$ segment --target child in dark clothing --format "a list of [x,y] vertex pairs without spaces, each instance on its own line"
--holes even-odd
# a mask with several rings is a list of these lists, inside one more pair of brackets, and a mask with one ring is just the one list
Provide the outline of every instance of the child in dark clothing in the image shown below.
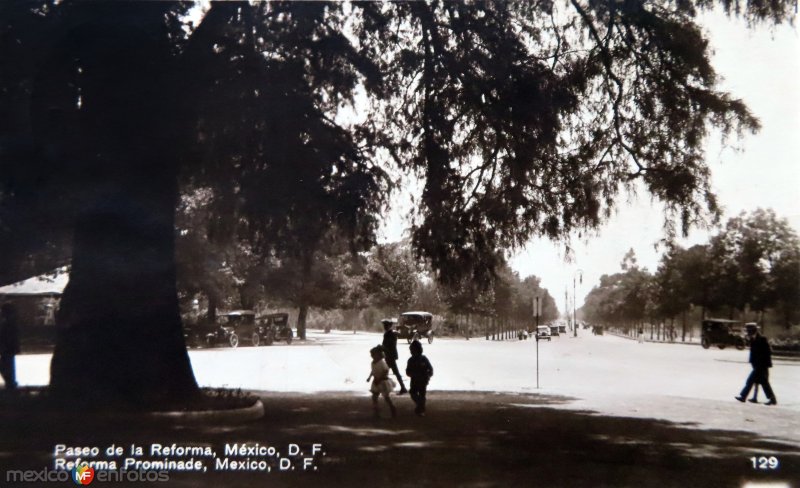
[[406,375],[410,377],[411,381],[409,392],[412,399],[416,403],[415,413],[420,416],[424,416],[426,407],[426,392],[429,381],[433,374],[433,368],[427,357],[422,354],[422,346],[420,342],[415,340],[411,343],[410,348],[411,356],[407,363]]

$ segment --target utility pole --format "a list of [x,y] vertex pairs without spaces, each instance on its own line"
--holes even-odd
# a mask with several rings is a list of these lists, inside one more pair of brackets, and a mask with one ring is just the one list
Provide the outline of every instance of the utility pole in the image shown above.
[[577,337],[577,331],[576,310],[576,279],[577,277],[582,285],[582,270],[578,269],[573,276],[573,329],[574,337]]
[[534,331],[536,342],[536,388],[539,389],[539,366],[538,347],[539,337],[538,335],[539,317],[541,314],[541,305],[540,298],[538,295],[533,298],[533,313],[535,317],[536,328]]

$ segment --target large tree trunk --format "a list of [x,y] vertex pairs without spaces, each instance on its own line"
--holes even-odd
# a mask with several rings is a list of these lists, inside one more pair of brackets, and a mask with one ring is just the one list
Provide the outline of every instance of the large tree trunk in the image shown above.
[[312,280],[311,273],[313,266],[314,251],[307,250],[303,252],[301,259],[301,287],[299,295],[299,301],[298,306],[299,310],[297,328],[297,335],[300,340],[306,340],[306,322],[308,313],[310,297],[308,295],[308,283]]
[[309,308],[306,302],[302,301],[299,306],[299,309],[297,325],[297,335],[299,339],[306,339],[306,324],[308,313]]
[[[682,342],[685,342],[686,340],[687,326],[686,328],[687,322],[686,318],[688,313],[684,310],[682,314]],[[703,307],[702,317],[704,320],[705,311],[705,307]]]
[[255,306],[255,300],[252,293],[250,292],[247,284],[238,287],[240,305],[242,309],[247,310],[253,310]]
[[77,6],[72,10],[81,29],[62,43],[81,67],[81,107],[76,116],[76,152],[66,160],[78,183],[71,189],[80,202],[76,211],[70,281],[63,294],[58,317],[59,331],[51,365],[51,388],[56,395],[98,399],[101,406],[122,403],[143,405],[184,399],[198,391],[184,342],[176,288],[174,227],[175,209],[179,193],[177,180],[183,131],[180,101],[180,69],[171,70],[175,57],[166,30],[161,28],[170,4]]
[[215,293],[211,293],[207,295],[208,297],[208,305],[206,317],[206,324],[208,325],[215,324],[217,320],[218,301]]
[[185,398],[198,390],[185,346],[177,298],[174,251],[174,213],[177,185],[172,175],[155,174],[153,178],[137,178],[148,183],[131,190],[135,181],[127,180],[128,188],[98,199],[76,222],[72,266],[69,283],[64,292],[59,313],[59,334],[51,365],[51,388],[57,393],[68,395],[94,395],[105,401],[120,401],[128,403],[155,403]]

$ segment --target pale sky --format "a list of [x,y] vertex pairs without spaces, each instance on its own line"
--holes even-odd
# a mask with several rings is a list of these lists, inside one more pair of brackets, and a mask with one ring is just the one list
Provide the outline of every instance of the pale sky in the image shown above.
[[[749,134],[741,141],[730,141],[741,149],[721,148],[718,136],[709,138],[707,156],[712,175],[712,186],[723,209],[722,222],[735,215],[761,207],[774,209],[779,217],[788,218],[794,229],[800,233],[800,201],[797,197],[800,180],[800,38],[794,27],[747,29],[742,21],[728,19],[723,14],[707,14],[703,22],[710,34],[715,70],[724,78],[720,87],[744,101],[762,124],[762,130],[754,135]],[[655,250],[653,245],[663,237],[661,210],[652,204],[647,194],[643,194],[620,206],[618,213],[589,240],[572,239],[573,257],[570,263],[564,259],[564,245],[542,240],[535,240],[510,260],[511,265],[523,277],[533,274],[539,276],[563,313],[565,288],[572,294],[573,277],[582,269],[583,283],[576,286],[577,304],[579,308],[586,294],[598,283],[601,275],[619,271],[619,264],[628,249],[634,248],[639,264],[652,272],[656,270],[663,249]],[[396,212],[383,229],[383,240],[399,240],[404,226]],[[682,245],[705,243],[713,232],[693,231],[687,239],[681,240]],[[408,203],[401,200],[400,207],[406,207]]]
[[[784,26],[771,31],[765,27],[747,31],[742,21],[729,19],[720,14],[707,15],[704,23],[709,31],[714,52],[713,63],[718,74],[724,78],[721,87],[736,97],[743,99],[762,124],[762,130],[754,135],[749,134],[737,144],[741,150],[722,149],[717,136],[709,139],[707,156],[712,175],[712,186],[724,211],[722,222],[742,211],[750,211],[760,207],[774,209],[779,217],[788,218],[795,230],[800,231],[800,114],[800,38],[794,27]],[[653,204],[645,193],[625,207],[601,229],[600,234],[586,242],[574,241],[574,262],[564,263],[562,247],[541,241],[534,242],[511,260],[512,266],[523,276],[534,274],[540,277],[563,311],[565,286],[571,293],[573,276],[579,268],[583,272],[583,285],[576,286],[577,304],[581,305],[584,297],[598,282],[601,275],[619,271],[619,264],[628,249],[634,248],[639,264],[652,272],[656,270],[663,249],[655,250],[654,245],[663,235],[661,210]],[[686,246],[706,242],[712,233],[696,230],[680,242]]]

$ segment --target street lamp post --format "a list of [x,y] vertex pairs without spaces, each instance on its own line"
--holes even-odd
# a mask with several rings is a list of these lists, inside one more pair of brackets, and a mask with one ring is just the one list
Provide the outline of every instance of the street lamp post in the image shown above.
[[534,330],[534,335],[536,342],[536,388],[539,389],[539,362],[538,347],[539,337],[538,333],[539,317],[541,314],[541,305],[540,298],[538,295],[534,297],[533,304],[533,313],[535,317],[536,322],[536,327]]
[[576,311],[576,278],[582,285],[582,270],[578,269],[573,276],[573,331],[574,337],[577,337],[577,332],[578,326],[577,328]]

